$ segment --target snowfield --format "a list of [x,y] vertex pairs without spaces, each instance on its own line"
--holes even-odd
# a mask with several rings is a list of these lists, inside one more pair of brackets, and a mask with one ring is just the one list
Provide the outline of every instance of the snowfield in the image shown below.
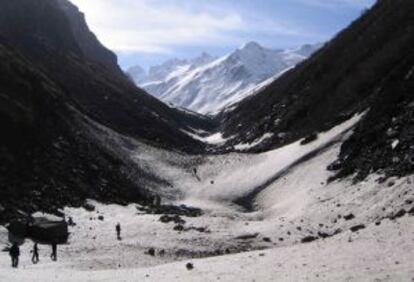
[[[379,182],[380,175],[371,174],[365,181],[354,184],[351,178],[340,181],[326,182],[332,174],[325,168],[336,159],[342,144],[362,115],[358,115],[325,133],[320,133],[316,141],[300,146],[300,141],[275,150],[259,154],[235,153],[217,156],[188,156],[151,147],[133,140],[119,152],[148,173],[164,179],[161,183],[147,182],[148,189],[161,194],[164,202],[200,207],[205,213],[198,217],[182,217],[184,230],[174,230],[177,224],[160,222],[160,215],[146,214],[133,204],[128,206],[106,205],[91,201],[96,210],[90,213],[82,208],[64,208],[65,217],[72,217],[77,226],[70,226],[71,235],[68,244],[59,246],[57,263],[49,260],[50,246],[40,246],[40,264],[34,265],[30,262],[32,242],[28,241],[21,247],[20,269],[11,269],[8,253],[0,253],[0,281],[414,281],[414,217],[408,214],[414,203],[413,176]],[[103,128],[91,128],[102,140],[102,145],[120,148],[122,137]],[[0,225],[0,246],[7,244],[7,231]],[[122,241],[116,239],[115,226],[118,221],[122,227]],[[193,269],[187,269],[187,263],[192,263]],[[152,247],[155,255],[147,254]]]

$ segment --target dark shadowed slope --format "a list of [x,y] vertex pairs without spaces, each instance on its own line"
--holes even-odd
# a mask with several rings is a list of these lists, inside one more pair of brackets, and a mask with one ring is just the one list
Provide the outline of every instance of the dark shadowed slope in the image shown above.
[[[251,151],[261,151],[276,147],[327,129],[356,113],[370,109],[353,136],[343,147],[340,161],[330,169],[342,169],[340,176],[359,171],[362,178],[370,171],[384,169],[391,174],[405,174],[413,171],[413,153],[412,144],[414,133],[412,122],[414,89],[413,85],[414,75],[414,2],[409,0],[382,0],[308,60],[298,66],[273,83],[262,92],[241,102],[233,109],[221,114],[219,118],[223,120],[223,130],[225,137],[236,136],[226,144],[227,148],[239,143],[250,143],[267,133],[275,134],[256,147]],[[394,151],[391,144],[400,140]]]
[[203,145],[180,131],[189,127],[207,129],[211,126],[210,121],[199,116],[185,114],[167,106],[133,85],[117,66],[115,55],[101,45],[87,27],[83,15],[71,4],[64,0],[17,0],[0,2],[0,33],[11,44],[19,49],[24,55],[46,71],[51,78],[62,87],[69,102],[82,112],[103,124],[122,133],[170,148],[176,148],[193,152],[201,149]]
[[18,209],[26,211],[43,210],[52,212],[66,204],[79,205],[88,197],[110,202],[146,201],[146,186],[136,183],[136,179],[149,179],[154,182],[163,181],[154,176],[146,174],[130,164],[115,150],[108,149],[89,129],[103,125],[115,132],[138,139],[143,142],[178,151],[201,152],[205,145],[181,132],[190,128],[209,130],[213,125],[209,119],[180,112],[165,105],[134,86],[118,68],[114,54],[102,46],[88,29],[82,15],[65,0],[14,0],[0,2],[0,129],[2,136],[0,143],[0,204],[7,209],[0,216],[0,221],[15,215]]

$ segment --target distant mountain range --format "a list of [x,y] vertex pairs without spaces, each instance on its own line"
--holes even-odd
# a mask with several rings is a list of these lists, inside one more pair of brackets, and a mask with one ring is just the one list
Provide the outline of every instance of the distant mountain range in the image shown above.
[[250,95],[271,82],[280,75],[308,57],[321,47],[321,44],[305,45],[294,49],[276,50],[265,48],[255,42],[249,42],[233,52],[225,56],[217,58],[205,53],[191,60],[171,59],[160,65],[151,67],[147,73],[139,66],[132,67],[126,71],[136,84],[161,100],[174,106],[184,108],[204,114],[216,113],[225,107],[238,101]]

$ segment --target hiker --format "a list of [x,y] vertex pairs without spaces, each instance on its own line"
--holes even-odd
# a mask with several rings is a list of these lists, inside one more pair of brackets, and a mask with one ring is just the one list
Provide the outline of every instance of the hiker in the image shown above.
[[57,245],[54,241],[52,244],[52,250],[51,259],[54,261],[58,260],[57,259]]
[[116,227],[117,239],[120,240],[121,240],[121,228],[120,223],[117,223]]
[[11,248],[10,247],[9,253],[11,257],[12,262],[12,266],[13,268],[17,268],[18,267],[20,252],[19,246],[15,243],[14,243]]
[[38,243],[35,243],[33,247],[32,254],[33,252],[32,257],[32,262],[33,264],[37,264],[39,261],[39,256]]

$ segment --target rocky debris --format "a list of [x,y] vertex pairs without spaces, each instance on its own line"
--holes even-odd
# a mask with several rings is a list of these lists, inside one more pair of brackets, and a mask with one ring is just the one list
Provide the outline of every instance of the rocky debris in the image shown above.
[[312,133],[303,139],[300,143],[301,145],[305,145],[310,143],[316,140],[317,140],[318,136],[317,132],[313,132],[315,133]]
[[181,224],[177,224],[179,225],[175,225],[173,229],[176,231],[183,231],[184,230],[184,226]]
[[348,221],[349,220],[351,220],[355,218],[355,216],[351,213],[346,215],[343,217],[343,218]]
[[104,216],[103,215],[99,215],[98,218],[98,220],[103,221],[104,221]]
[[184,220],[178,215],[169,215],[165,214],[160,217],[159,220],[160,221],[164,223],[168,223],[173,222],[176,224],[182,225],[185,224],[185,220]]
[[61,221],[53,221],[49,219],[40,217],[38,218],[34,218],[33,221],[29,222],[28,227],[28,237],[40,242],[45,243],[57,243],[59,244],[66,243],[69,236],[68,227],[67,222],[62,219]]
[[191,263],[187,263],[186,266],[187,270],[192,270],[194,267],[195,266]]
[[173,205],[161,205],[159,206],[151,206],[137,207],[137,209],[146,213],[151,214],[175,215],[191,217],[197,217],[202,215],[203,213],[201,209],[193,207],[189,207],[184,205],[177,206]]
[[145,253],[151,256],[155,256],[155,249],[153,248],[149,248],[147,252]]
[[191,227],[184,228],[183,232],[184,231],[190,231],[192,230],[197,231],[201,233],[210,233],[210,230],[206,229],[208,228],[202,227],[197,227],[189,226]]
[[254,233],[252,234],[246,234],[235,237],[235,239],[240,240],[248,240],[257,238],[259,235],[259,233]]
[[320,231],[317,233],[319,237],[324,239],[329,237],[333,235],[330,235],[330,234]]
[[351,227],[350,229],[352,232],[356,232],[365,228],[365,225],[363,224],[359,224],[361,225],[356,225]]
[[392,220],[402,217],[407,213],[405,209],[402,209],[400,210],[396,213],[391,216],[390,219]]
[[302,244],[303,243],[308,243],[314,241],[318,239],[318,237],[311,236],[307,236],[301,239]]
[[414,207],[412,207],[408,212],[410,215],[414,215]]
[[10,235],[20,238],[26,238],[28,234],[28,232],[27,228],[28,222],[25,220],[15,220],[11,222],[6,226],[8,230]]
[[49,244],[54,242],[59,244],[66,243],[69,236],[68,228],[68,224],[63,220],[56,220],[44,217],[28,217],[24,219],[17,219],[12,221],[6,226],[9,231],[9,240],[12,242],[19,242],[26,238],[30,238],[38,242],[45,243]]
[[263,237],[263,241],[266,242],[272,242],[270,238],[268,237]]
[[83,204],[83,208],[88,211],[90,212],[95,211],[95,206],[92,204],[88,202],[86,202]]

